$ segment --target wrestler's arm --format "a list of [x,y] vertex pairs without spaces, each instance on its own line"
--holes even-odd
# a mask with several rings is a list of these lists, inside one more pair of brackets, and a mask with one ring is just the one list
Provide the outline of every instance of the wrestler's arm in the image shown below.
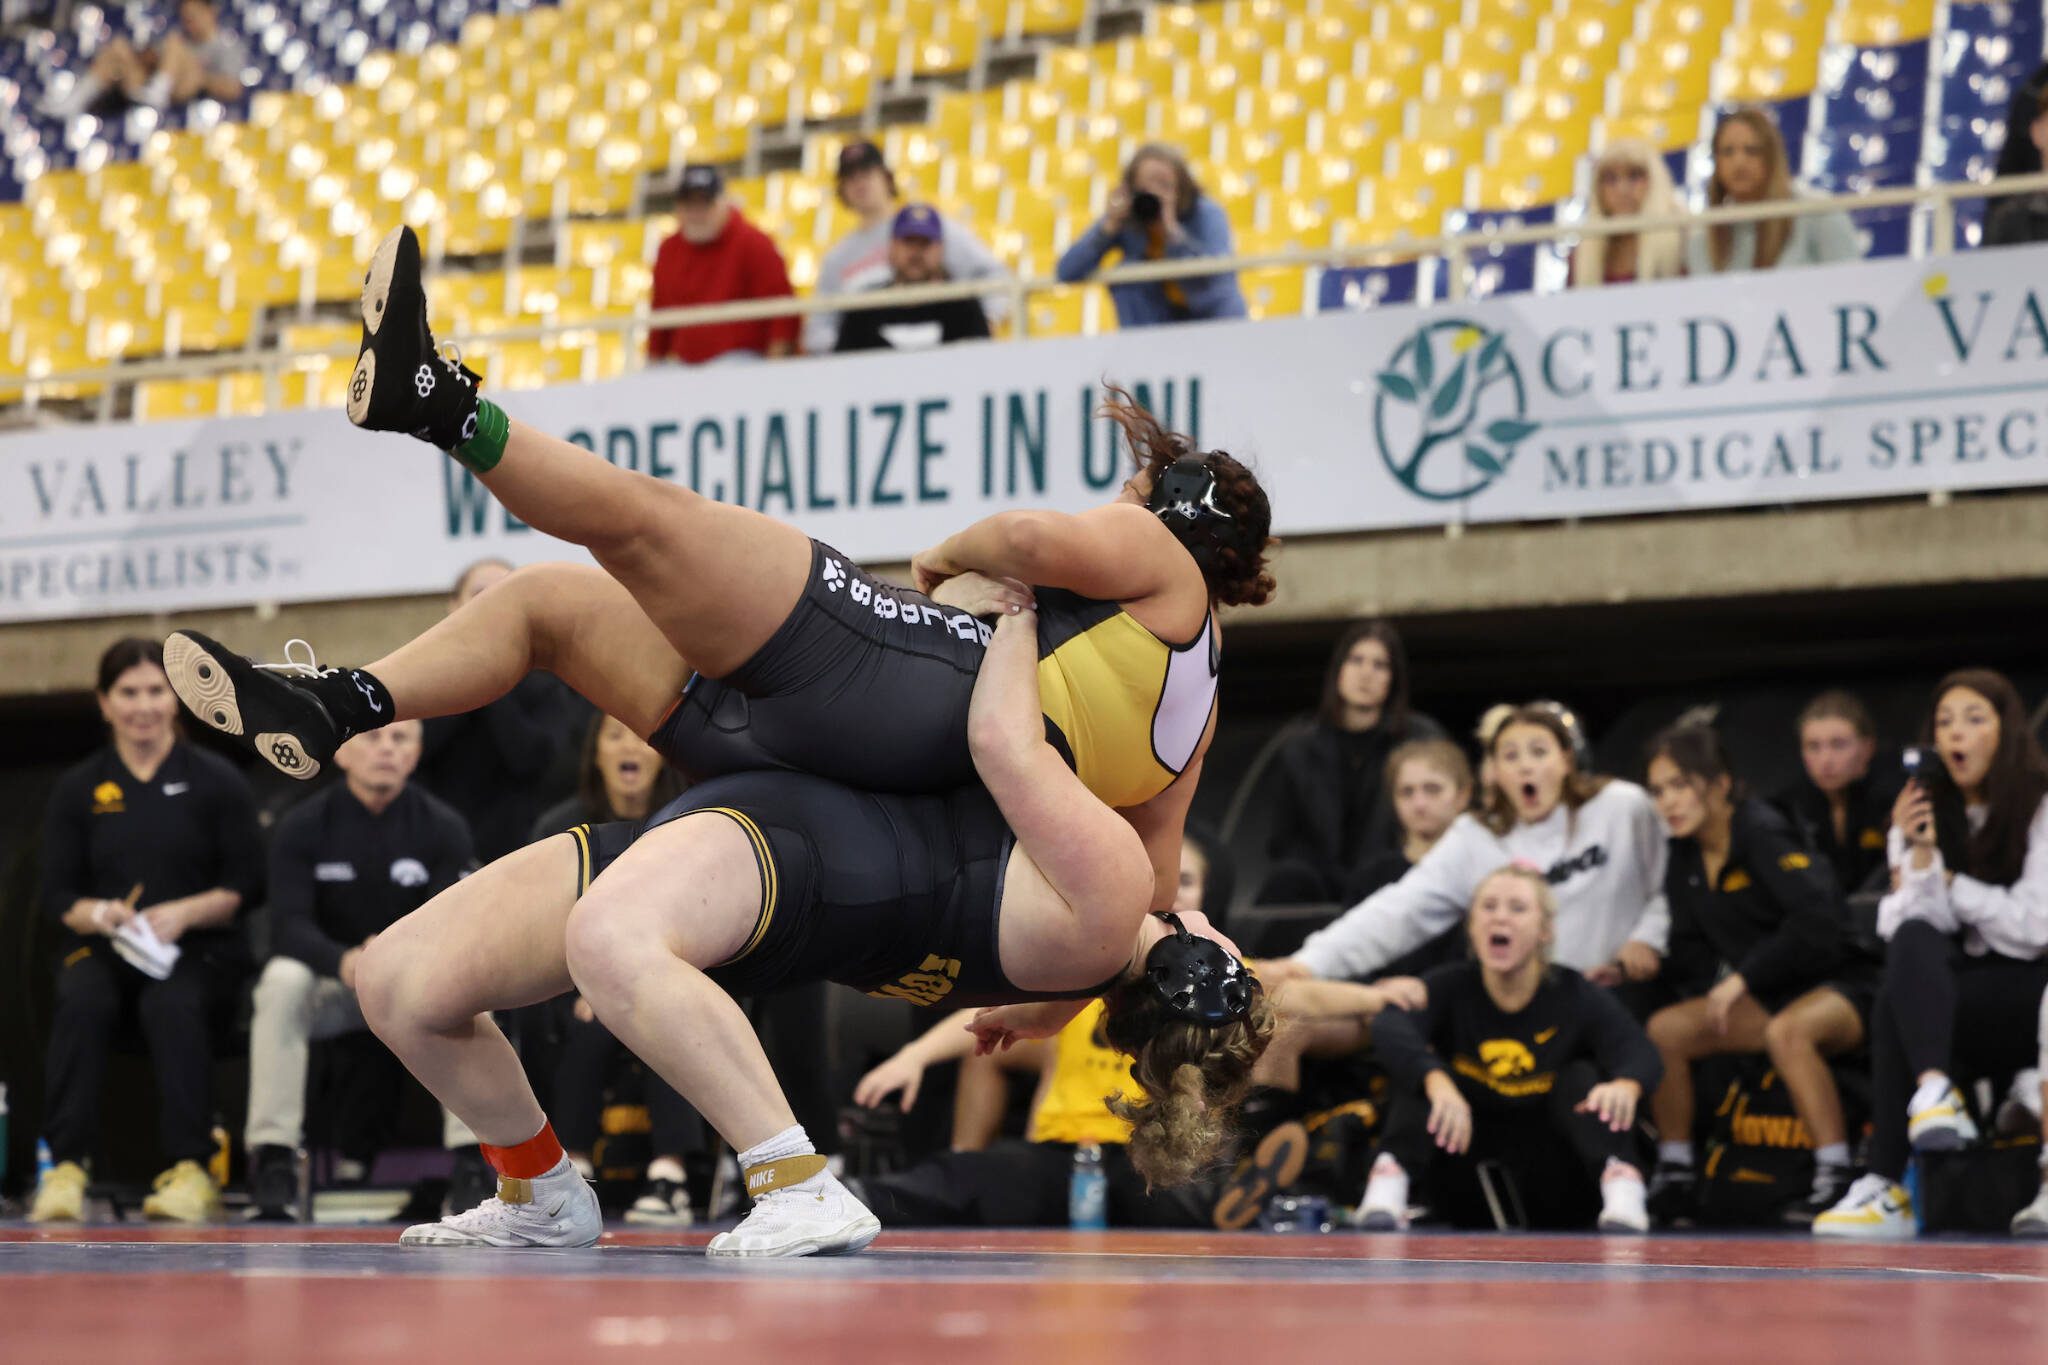
[[1077,943],[1127,943],[1151,901],[1154,876],[1144,846],[1134,828],[1092,794],[1045,740],[1038,681],[1036,613],[1026,610],[1000,619],[979,671],[970,707],[969,740],[977,771],[1027,857],[1076,916]]
[[1136,504],[1112,503],[1074,515],[1036,509],[1005,512],[986,517],[918,555],[912,563],[917,588],[928,593],[945,578],[968,571],[1071,591],[1102,601],[1131,602],[1155,596],[1176,583],[1187,562],[1186,551],[1154,514]]

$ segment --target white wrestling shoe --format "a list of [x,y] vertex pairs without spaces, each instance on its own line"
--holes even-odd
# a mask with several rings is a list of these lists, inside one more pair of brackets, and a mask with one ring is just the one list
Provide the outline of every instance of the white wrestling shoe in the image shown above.
[[467,1211],[408,1228],[399,1238],[401,1245],[584,1248],[596,1244],[603,1231],[603,1217],[594,1190],[571,1165],[562,1171],[528,1181],[500,1178],[498,1194]]
[[1645,1234],[1649,1229],[1646,1186],[1639,1169],[1610,1157],[1601,1180],[1602,1207],[1596,1226],[1601,1233]]
[[747,1217],[735,1228],[711,1239],[705,1254],[712,1257],[785,1257],[844,1254],[861,1251],[879,1234],[881,1223],[832,1173],[822,1172],[801,1183],[759,1195]]
[[1409,1226],[1409,1176],[1392,1155],[1383,1152],[1375,1161],[1361,1202],[1352,1219],[1353,1226],[1369,1231],[1401,1231]]

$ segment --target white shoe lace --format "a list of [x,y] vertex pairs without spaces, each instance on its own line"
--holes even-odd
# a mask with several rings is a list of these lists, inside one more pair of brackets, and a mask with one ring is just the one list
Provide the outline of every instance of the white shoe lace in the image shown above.
[[[318,665],[316,655],[310,643],[294,637],[285,644],[285,663],[255,664],[256,669],[315,679],[340,671],[333,668],[324,668]],[[295,646],[304,651],[306,657],[303,661],[296,659],[292,653]]]
[[1879,1174],[1867,1174],[1855,1180],[1836,1209],[1847,1212],[1860,1210],[1876,1203],[1888,1193],[1892,1182]]

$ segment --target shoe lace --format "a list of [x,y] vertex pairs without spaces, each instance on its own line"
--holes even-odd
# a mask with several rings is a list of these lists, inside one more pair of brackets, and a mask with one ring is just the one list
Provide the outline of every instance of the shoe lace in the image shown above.
[[[334,668],[324,668],[318,664],[313,647],[303,639],[293,638],[285,644],[285,663],[255,664],[256,669],[315,679],[340,671]],[[304,651],[305,657],[302,661],[294,656],[294,647]]]

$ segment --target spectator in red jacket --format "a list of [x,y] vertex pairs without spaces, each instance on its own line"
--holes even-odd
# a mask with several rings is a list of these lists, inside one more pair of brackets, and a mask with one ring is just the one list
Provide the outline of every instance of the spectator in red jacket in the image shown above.
[[[684,169],[677,195],[679,231],[661,243],[653,270],[652,305],[655,309],[793,295],[784,260],[771,238],[746,221],[726,195],[721,174],[714,166],[696,165]],[[692,364],[790,355],[794,349],[800,320],[793,314],[773,318],[652,329],[649,339],[649,360]]]

